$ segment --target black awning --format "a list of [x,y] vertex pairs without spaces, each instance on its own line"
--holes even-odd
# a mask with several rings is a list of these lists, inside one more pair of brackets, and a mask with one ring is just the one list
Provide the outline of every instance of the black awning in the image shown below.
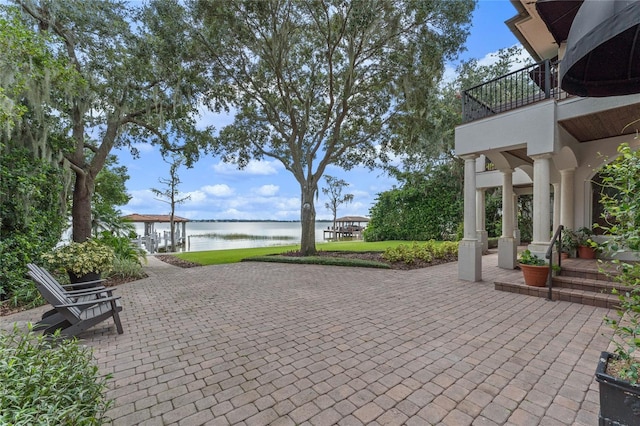
[[604,97],[640,93],[640,1],[634,0],[586,0],[575,17],[567,41],[567,49],[561,65],[560,77],[562,89],[577,96]]
[[536,8],[540,16],[558,44],[566,41],[573,21],[583,1],[584,0],[538,0],[536,3]]

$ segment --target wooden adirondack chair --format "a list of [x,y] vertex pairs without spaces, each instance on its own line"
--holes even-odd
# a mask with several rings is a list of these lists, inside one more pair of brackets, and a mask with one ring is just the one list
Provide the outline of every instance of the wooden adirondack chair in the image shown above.
[[42,320],[35,326],[39,329],[44,329],[44,334],[49,334],[59,329],[64,336],[74,336],[103,321],[112,316],[119,334],[124,333],[118,313],[122,310],[119,300],[120,296],[113,296],[112,291],[103,287],[86,290],[66,291],[46,270],[30,263],[28,274],[34,281],[43,297],[52,305],[54,309],[44,314]]
[[[38,275],[37,285],[44,285],[39,282],[49,282],[53,288],[60,290],[68,297],[75,302],[81,301],[81,302],[98,299],[98,298],[113,297],[114,288],[108,288],[98,285],[107,280],[102,280],[87,282],[89,287],[78,290],[66,290],[69,288],[77,288],[72,284],[60,284],[54,276],[46,269],[34,264],[27,264],[28,270],[34,275]],[[42,320],[37,323],[36,327],[42,327],[45,325],[52,325],[63,321],[64,317],[54,308],[46,312],[42,316]],[[82,311],[90,306],[79,307]]]

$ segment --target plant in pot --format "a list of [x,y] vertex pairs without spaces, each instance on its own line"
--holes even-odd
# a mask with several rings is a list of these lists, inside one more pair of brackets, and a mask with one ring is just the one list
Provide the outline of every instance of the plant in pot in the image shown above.
[[538,287],[543,287],[546,285],[550,268],[548,263],[527,249],[522,252],[518,260],[520,269],[523,271],[524,280],[526,285]]
[[608,239],[606,246],[609,255],[614,258],[613,263],[617,270],[617,274],[613,275],[615,281],[621,284],[614,292],[619,297],[619,306],[614,317],[606,316],[605,321],[613,330],[612,342],[615,353],[602,352],[596,371],[596,379],[599,383],[600,403],[600,425],[640,425],[640,419],[640,349],[640,262],[623,262],[615,259],[618,253],[631,250],[637,253],[640,249],[640,151],[633,151],[626,143],[617,148],[620,155],[611,162],[605,165],[600,172],[603,184],[609,189],[601,192],[600,202],[603,208],[604,224],[599,225]]
[[594,233],[592,229],[587,227],[582,227],[577,230],[576,235],[576,240],[578,257],[586,259],[596,259],[596,253],[600,251],[600,246],[597,242],[592,239]]
[[578,245],[578,239],[576,231],[569,228],[565,228],[562,232],[562,253],[567,255],[563,258],[575,256]]
[[99,280],[101,275],[110,271],[113,266],[114,258],[114,252],[112,248],[101,243],[95,240],[89,240],[82,243],[72,242],[68,244],[57,248],[51,253],[47,253],[43,255],[43,259],[47,262],[49,266],[57,270],[65,271],[68,273],[71,283],[79,283]]

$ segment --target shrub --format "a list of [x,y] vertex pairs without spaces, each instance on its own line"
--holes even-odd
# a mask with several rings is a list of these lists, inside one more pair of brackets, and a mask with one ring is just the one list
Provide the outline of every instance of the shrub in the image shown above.
[[457,253],[458,248],[458,244],[454,242],[438,242],[431,240],[425,243],[419,243],[415,242],[411,245],[407,245],[401,244],[394,248],[387,249],[383,254],[383,258],[390,262],[404,262],[410,265],[418,260],[426,262],[430,262],[434,259],[439,259],[446,258]]
[[47,253],[43,255],[43,259],[46,260],[51,267],[59,270],[70,271],[79,276],[91,273],[108,273],[112,268],[115,255],[112,248],[94,239],[82,243],[72,242],[56,249],[51,253]]
[[145,251],[134,244],[128,236],[116,236],[108,231],[103,231],[96,240],[112,248],[116,256],[122,259],[126,259],[132,262],[135,262],[142,266],[142,261],[146,261],[146,255]]
[[105,412],[110,405],[103,395],[108,377],[100,377],[97,365],[93,364],[92,350],[79,344],[76,339],[61,340],[57,333],[52,340],[32,332],[22,333],[16,328],[11,332],[0,332],[0,424],[21,425],[100,425]]
[[[634,150],[627,144],[621,144],[618,149],[619,156],[604,166],[601,172],[604,187],[600,199],[604,211],[602,217],[605,222],[598,226],[607,236],[606,251],[613,257],[626,250],[634,250],[637,256],[640,245],[640,151]],[[614,279],[627,288],[613,291],[619,297],[619,308],[615,310],[616,316],[605,316],[605,322],[614,330],[612,339],[619,362],[618,377],[636,384],[640,381],[640,361],[637,357],[640,350],[640,264],[636,262],[625,262],[615,259],[611,262],[617,266],[619,273]]]
[[129,257],[123,257],[117,254],[114,259],[113,266],[107,277],[127,278],[131,278],[138,279],[143,278],[147,276],[144,271],[142,266],[138,260],[133,260]]
[[0,300],[8,300],[15,305],[38,304],[34,297],[38,293],[32,291],[33,283],[25,277],[27,263],[39,261],[41,254],[52,249],[58,241],[66,222],[66,217],[61,208],[60,195],[63,191],[63,172],[45,161],[36,158],[26,150],[13,147],[0,152]]

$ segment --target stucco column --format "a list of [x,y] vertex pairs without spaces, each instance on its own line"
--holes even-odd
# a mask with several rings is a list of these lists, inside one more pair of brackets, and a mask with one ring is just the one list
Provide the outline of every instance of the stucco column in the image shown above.
[[550,154],[532,156],[534,160],[533,171],[533,240],[529,247],[532,252],[542,258],[544,258],[550,239],[550,227],[551,223],[550,210]]
[[476,226],[477,236],[478,240],[482,243],[482,248],[484,254],[488,249],[488,233],[486,230],[486,215],[485,188],[481,188],[476,190]]
[[562,189],[560,183],[552,183],[554,189],[553,194],[553,222],[552,231],[555,232],[561,223],[561,205]]
[[499,240],[498,245],[498,266],[507,269],[514,269],[516,264],[517,249],[513,235],[514,230],[513,189],[513,169],[503,169],[501,172],[503,177],[502,198],[502,235]]
[[574,179],[575,169],[566,169],[564,170],[560,170],[561,182],[561,195],[560,218],[561,224],[567,228],[574,229]]
[[481,280],[481,272],[482,244],[477,240],[476,223],[476,161],[477,155],[476,154],[461,156],[465,161],[464,172],[465,170],[464,183],[464,238],[459,244],[458,267],[458,273],[459,279],[476,282]]
[[464,240],[476,240],[477,236],[475,227],[476,223],[476,180],[475,163],[476,155],[469,155],[462,157],[465,161],[464,190]]

